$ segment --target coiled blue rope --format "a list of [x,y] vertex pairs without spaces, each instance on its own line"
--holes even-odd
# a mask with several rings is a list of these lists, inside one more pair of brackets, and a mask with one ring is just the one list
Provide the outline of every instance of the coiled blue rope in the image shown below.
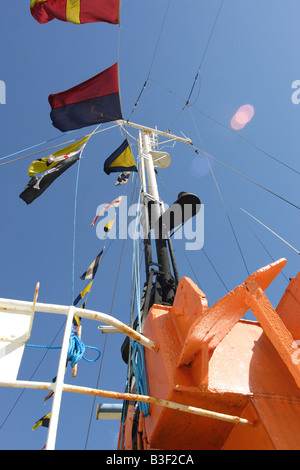
[[[78,336],[77,332],[75,328],[73,328],[71,334],[69,345],[68,356],[67,360],[71,363],[71,367],[75,367],[73,366],[78,363],[81,358],[88,362],[92,363],[97,361],[100,357],[101,353],[99,349],[95,347],[90,346],[86,346]],[[96,359],[91,360],[84,357],[84,353],[86,348],[96,350],[98,353],[98,357],[97,355]]]
[[[93,363],[97,361],[101,356],[101,352],[98,348],[90,346],[86,346],[78,336],[76,329],[72,328],[69,345],[68,351],[67,362],[70,362],[72,369],[79,361],[79,360],[83,359],[87,362]],[[84,357],[85,349],[92,349],[98,351],[98,356],[94,359],[88,359]],[[26,344],[27,347],[38,348],[57,350],[62,348],[60,347],[55,347],[38,345]]]
[[[148,395],[147,383],[145,362],[144,357],[144,351],[143,346],[139,343],[133,340],[131,341],[132,349],[132,359],[133,369],[135,377],[138,394],[143,395]],[[147,417],[149,413],[149,403],[139,402],[139,406],[141,411],[143,411],[143,416]]]

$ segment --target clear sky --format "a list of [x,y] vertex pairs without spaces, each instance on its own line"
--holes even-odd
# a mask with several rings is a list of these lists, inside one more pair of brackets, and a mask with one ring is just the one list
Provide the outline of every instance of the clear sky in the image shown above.
[[[124,119],[189,137],[197,147],[246,176],[248,180],[210,158],[211,169],[205,158],[197,156],[192,148],[182,144],[168,144],[173,163],[167,170],[159,170],[158,182],[161,198],[170,205],[181,190],[198,194],[205,207],[204,230],[205,238],[203,250],[184,251],[182,241],[173,242],[180,276],[188,276],[200,286],[211,305],[247,278],[249,274],[279,258],[288,258],[287,266],[266,292],[273,305],[277,305],[291,277],[299,272],[299,255],[239,208],[246,210],[299,250],[299,208],[299,186],[300,105],[292,102],[292,83],[300,78],[299,52],[300,34],[299,27],[300,5],[298,0],[243,0],[224,0],[220,12],[221,0],[123,0],[121,8],[121,27],[102,23],[75,25],[55,20],[44,25],[37,24],[29,12],[29,0],[0,3],[0,79],[3,83],[0,92],[0,188],[1,194],[0,297],[32,301],[35,284],[40,281],[39,302],[69,305],[86,284],[79,278],[104,245],[90,225],[100,204],[111,201],[124,191],[115,187],[116,175],[107,176],[103,171],[103,162],[124,140],[126,134],[108,124],[87,143],[79,169],[77,164],[54,182],[41,197],[28,206],[18,197],[28,182],[27,168],[35,158],[50,155],[51,150],[10,163],[9,161],[84,136],[95,128],[87,128],[65,135],[51,125],[48,96],[79,84],[119,61],[120,91]],[[51,402],[42,403],[47,392],[0,389],[0,449],[41,449],[46,441],[47,429],[41,427],[33,432],[32,427],[38,419],[51,411]],[[64,393],[56,449],[116,449],[119,422],[96,421],[92,398]],[[125,244],[119,276],[118,271],[124,240],[115,240],[103,258],[88,300],[87,308],[113,315],[125,323],[129,323],[132,243],[129,238]],[[98,388],[124,392],[126,380],[126,369],[120,354],[122,335],[109,335],[103,352],[105,338],[95,322],[83,321],[83,342],[101,349],[103,361],[92,363],[80,361],[76,380],[72,378],[69,366],[65,382],[96,388],[100,365],[101,370]],[[18,379],[50,382],[57,372],[59,351],[48,351],[26,347]],[[30,344],[61,346],[63,318],[36,313]],[[245,105],[253,106],[254,113],[249,123],[236,132],[231,129],[231,120],[238,109]],[[133,153],[137,159],[137,131],[129,129]],[[75,187],[78,174],[79,180],[74,234]],[[189,96],[199,67],[200,71],[187,107],[181,112]],[[132,109],[147,78],[147,85],[133,113]],[[125,194],[131,195],[130,182]],[[276,194],[268,192],[253,181]]]

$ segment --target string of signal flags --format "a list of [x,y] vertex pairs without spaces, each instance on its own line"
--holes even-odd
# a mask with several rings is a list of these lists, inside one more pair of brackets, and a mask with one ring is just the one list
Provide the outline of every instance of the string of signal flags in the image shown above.
[[[85,127],[117,120],[123,119],[122,115],[119,88],[118,62],[110,67],[84,82],[62,92],[49,95],[48,100],[51,107],[50,115],[53,126],[63,132],[75,130]],[[106,22],[113,25],[120,24],[120,0],[79,0],[75,2],[68,0],[31,0],[30,7],[32,16],[40,23],[46,23],[54,19],[79,24],[95,22]],[[28,175],[31,177],[20,197],[29,205],[38,197],[61,175],[79,160],[86,144],[92,134],[85,138],[47,157],[33,161],[28,170]],[[120,172],[115,185],[127,183],[132,171],[137,171],[130,145],[126,139],[120,147],[105,161],[104,170],[107,174],[116,171]]]
[[[119,90],[118,62],[110,67],[84,82],[62,92],[49,95],[48,99],[51,109],[50,116],[53,126],[62,132],[70,131],[118,120],[123,119],[122,114]],[[121,0],[79,0],[75,2],[70,0],[31,0],[30,5],[31,14],[36,21],[43,24],[55,19],[76,24],[104,22],[114,25],[120,25],[120,8]],[[30,204],[37,198],[41,196],[52,183],[79,160],[93,132],[84,138],[46,157],[40,158],[32,162],[28,169],[28,175],[30,179],[25,188],[19,196],[26,204]],[[127,139],[104,161],[104,171],[107,175],[119,172],[115,185],[119,186],[128,182],[132,171],[136,173],[137,169],[128,140]],[[80,278],[89,281],[86,286],[75,299],[73,304],[78,305],[80,301],[84,301],[80,308],[85,308],[85,297],[90,291],[104,251],[104,247]],[[118,207],[121,201],[122,195],[104,207],[101,212],[97,214],[91,224],[92,228],[100,216],[110,206]],[[48,413],[33,426],[33,430],[40,426],[48,427],[51,413]],[[75,330],[80,326],[81,317],[74,317],[73,324]],[[107,232],[111,229],[114,219],[104,227]]]
[[[62,92],[51,94],[48,98],[51,109],[50,115],[53,126],[63,132],[79,129],[89,126],[108,122],[123,119],[120,100],[119,87],[118,62],[110,67],[84,82]],[[31,0],[30,11],[35,20],[42,24],[56,19],[77,24],[96,22],[106,22],[113,25],[120,24],[120,0],[79,0],[75,3],[68,0]],[[60,176],[79,160],[88,141],[95,131],[84,138],[46,157],[37,159],[31,163],[28,169],[28,175],[30,179],[25,188],[19,196],[26,204],[30,204],[37,198]],[[120,172],[114,185],[118,186],[128,182],[132,171],[137,171],[137,169],[129,142],[126,138],[123,143],[107,158],[104,164],[104,170],[107,175],[116,172]],[[80,294],[81,298],[91,289],[91,282]],[[97,214],[91,225],[93,227],[101,214]],[[113,220],[105,228],[110,231]],[[116,206],[116,199],[106,206],[112,205]]]

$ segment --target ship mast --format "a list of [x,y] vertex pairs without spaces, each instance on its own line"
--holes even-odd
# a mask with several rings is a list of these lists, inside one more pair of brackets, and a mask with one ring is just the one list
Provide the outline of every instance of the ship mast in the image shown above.
[[[174,141],[192,145],[192,140],[130,122],[118,121],[123,125],[139,129],[138,147],[139,155],[139,175],[141,184],[142,208],[141,222],[143,227],[145,268],[146,272],[146,281],[144,286],[141,304],[139,308],[139,314],[132,326],[141,332],[149,310],[153,304],[172,306],[179,280],[177,268],[170,236],[170,232],[196,214],[200,208],[200,199],[195,195],[183,192],[178,195],[177,201],[166,210],[163,202],[160,198],[157,184],[155,167],[162,169],[167,168],[171,161],[170,154],[158,150],[158,137],[162,136]],[[127,363],[130,356],[130,349],[129,340],[127,337],[121,346],[122,358]],[[187,204],[192,210],[185,211]]]
[[[164,237],[160,228],[159,220],[163,212],[163,204],[159,196],[153,159],[153,155],[155,144],[155,134],[150,135],[150,133],[145,131],[140,131],[139,160],[141,172],[142,190],[142,202],[144,206],[146,214],[146,219],[144,225],[145,249],[147,261],[146,262],[146,270],[148,267],[147,278],[149,280],[149,270],[155,263],[150,257],[153,250],[149,250],[150,244],[150,230],[154,227],[154,233],[158,268],[154,292],[154,303],[172,305],[176,290],[176,282],[174,277],[177,274],[172,275],[168,250],[168,244],[171,245],[170,237]],[[170,254],[172,258],[173,266],[176,266],[172,250]],[[146,178],[147,176],[148,188],[146,185]]]
[[[141,324],[135,323],[132,328],[109,315],[103,313],[71,306],[37,303],[38,285],[37,285],[33,302],[21,301],[9,299],[0,299],[0,313],[2,313],[2,334],[0,338],[1,360],[0,387],[6,387],[51,390],[54,394],[46,446],[45,450],[53,450],[55,445],[63,391],[120,399],[136,401],[140,398],[149,403],[156,399],[150,397],[127,393],[112,392],[65,384],[65,372],[69,346],[73,325],[73,317],[76,316],[105,323],[127,336],[123,344],[128,350],[124,351],[122,345],[122,355],[125,362],[131,362],[129,354],[129,340],[133,341],[144,347],[157,352],[160,346],[141,333],[143,325],[150,307],[154,303],[172,305],[178,282],[178,276],[169,235],[170,228],[178,225],[176,221],[167,230],[162,217],[170,210],[165,211],[159,196],[156,180],[155,165],[161,168],[166,167],[166,159],[170,158],[168,154],[154,150],[156,146],[156,136],[161,135],[190,145],[192,141],[183,138],[135,124],[121,121],[121,125],[131,126],[139,129],[139,169],[142,186],[142,201],[146,210],[146,216],[144,222],[144,233],[146,276],[146,280],[141,308],[142,317]],[[29,339],[35,310],[36,312],[67,315],[66,324],[56,380],[52,382],[37,382],[16,380],[25,344]],[[196,196],[181,192],[182,196],[176,202],[183,207],[186,201],[194,203],[200,202]],[[152,260],[151,229],[155,234],[155,243],[157,258],[157,262]],[[131,372],[129,392],[135,392],[135,381]],[[159,400],[160,405],[168,407],[178,407],[177,404]],[[16,351],[18,355],[11,355],[11,351]],[[170,269],[172,263],[173,275]],[[196,412],[203,413],[203,409]],[[19,320],[14,320],[17,315]]]

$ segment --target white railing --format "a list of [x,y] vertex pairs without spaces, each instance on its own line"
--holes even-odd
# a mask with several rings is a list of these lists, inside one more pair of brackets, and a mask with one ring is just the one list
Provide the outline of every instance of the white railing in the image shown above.
[[[46,446],[46,450],[54,450],[56,438],[61,403],[62,391],[70,390],[70,386],[64,384],[65,368],[68,352],[70,338],[72,330],[74,316],[102,322],[115,328],[120,332],[125,334],[145,347],[154,351],[158,351],[158,345],[149,339],[115,318],[107,314],[90,310],[69,306],[41,303],[37,303],[37,299],[39,284],[37,285],[33,302],[15,300],[0,298],[0,345],[5,346],[1,348],[0,360],[6,360],[12,350],[11,345],[15,348],[21,349],[21,353],[18,354],[17,361],[21,362],[24,346],[29,338],[35,311],[45,313],[66,315],[67,319],[59,362],[57,375],[55,383],[12,380],[5,380],[4,367],[0,368],[0,386],[5,387],[21,388],[44,389],[49,389],[54,391],[53,402]],[[7,329],[11,322],[6,321],[15,314],[20,314],[19,316],[27,317],[27,327],[24,335],[24,327],[19,335],[13,334],[8,334]],[[84,387],[76,387],[76,393],[83,393]],[[1,328],[5,330],[5,335],[1,334]],[[15,368],[19,368],[19,363]],[[15,361],[15,357],[11,359]]]
[[[158,352],[159,346],[148,338],[137,332],[123,323],[111,316],[106,314],[90,310],[83,309],[72,306],[66,306],[36,302],[38,291],[38,283],[33,302],[13,300],[0,298],[0,319],[3,312],[3,318],[9,314],[16,314],[18,313],[29,316],[29,326],[28,330],[31,329],[34,313],[36,311],[43,313],[60,314],[67,316],[61,352],[58,366],[58,370],[55,383],[51,382],[24,381],[18,380],[2,380],[0,368],[0,387],[53,390],[54,391],[51,416],[45,450],[55,450],[55,445],[61,404],[62,392],[68,392],[84,394],[121,400],[127,400],[138,401],[161,406],[184,412],[243,425],[256,425],[247,420],[236,416],[232,416],[181,404],[149,396],[135,394],[115,392],[65,384],[64,380],[70,337],[72,329],[74,315],[83,318],[99,321],[107,324],[128,336],[154,352]],[[19,338],[10,338],[7,334],[4,338],[1,334],[1,326],[4,323],[0,321],[0,346],[1,342],[6,344],[11,341],[24,346],[30,335],[30,331],[24,334]],[[0,361],[4,354],[0,355]]]

